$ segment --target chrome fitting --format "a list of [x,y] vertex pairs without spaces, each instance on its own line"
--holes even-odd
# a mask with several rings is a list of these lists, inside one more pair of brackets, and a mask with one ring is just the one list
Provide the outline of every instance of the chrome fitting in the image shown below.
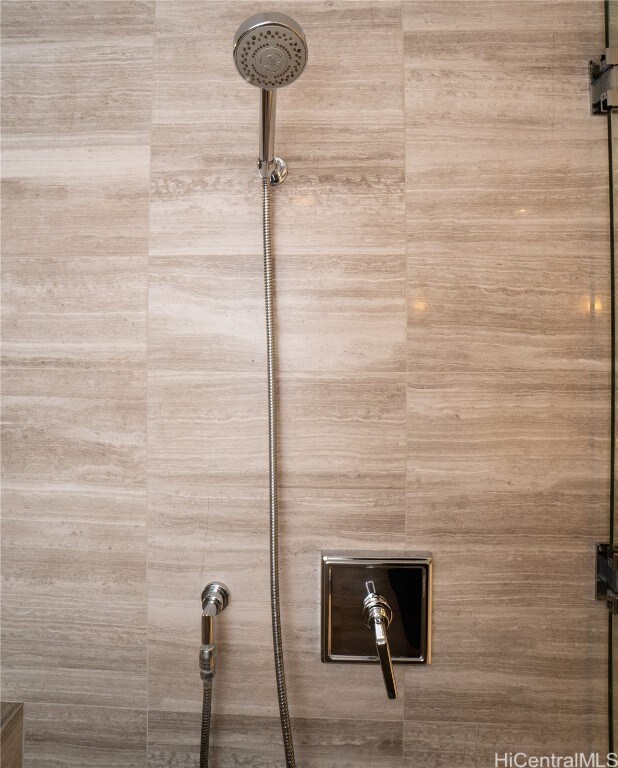
[[214,639],[214,618],[228,606],[230,597],[230,591],[225,585],[219,582],[211,582],[204,589],[202,593],[202,642],[199,657],[200,676],[203,682],[213,681],[216,668],[217,649]]
[[214,678],[216,666],[216,661],[217,651],[215,643],[211,643],[209,644],[202,644],[199,656],[200,678],[205,682],[210,681]]
[[271,186],[275,186],[280,184],[287,178],[288,170],[285,161],[278,157],[274,157],[272,160],[264,161],[258,159],[257,163],[259,175],[263,179],[269,179]]
[[224,583],[215,581],[206,585],[201,595],[203,613],[216,616],[229,605],[230,596],[230,591]]

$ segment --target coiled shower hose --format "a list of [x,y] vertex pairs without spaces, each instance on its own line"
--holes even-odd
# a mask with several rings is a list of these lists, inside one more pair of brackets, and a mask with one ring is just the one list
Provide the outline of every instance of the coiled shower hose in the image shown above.
[[279,580],[278,523],[277,418],[276,357],[274,331],[274,288],[271,237],[271,187],[269,179],[263,179],[263,244],[267,359],[268,405],[269,461],[269,494],[271,610],[274,657],[279,709],[286,763],[287,768],[292,768],[296,766],[287,697],[285,678],[280,611]]
[[[274,655],[279,709],[286,763],[286,768],[296,768],[286,689],[281,628],[279,586],[277,451],[277,421],[276,360],[274,330],[274,290],[271,236],[271,189],[269,179],[263,179],[263,240],[267,365],[268,405],[269,463],[270,564],[271,610]],[[200,768],[209,768],[209,743],[212,701],[212,679],[204,681],[201,732]]]
[[200,768],[208,768],[209,762],[209,742],[211,722],[212,692],[212,680],[208,680],[203,682],[203,698],[202,711],[201,732],[200,755]]

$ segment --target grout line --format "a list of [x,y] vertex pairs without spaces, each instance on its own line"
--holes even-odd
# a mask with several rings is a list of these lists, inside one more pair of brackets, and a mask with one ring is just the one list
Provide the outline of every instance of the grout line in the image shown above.
[[149,594],[150,504],[149,485],[149,416],[150,412],[148,400],[150,363],[149,356],[149,308],[150,268],[151,200],[152,155],[154,104],[156,85],[155,71],[156,67],[156,23],[158,3],[154,0],[153,6],[152,23],[151,71],[150,82],[151,86],[150,105],[149,144],[148,189],[147,236],[146,261],[146,289],[145,370],[145,463],[146,547],[145,570],[145,606],[146,624],[145,628],[146,656],[145,698],[146,702],[146,728],[145,765],[149,764],[150,731],[149,714],[149,611],[150,607]]

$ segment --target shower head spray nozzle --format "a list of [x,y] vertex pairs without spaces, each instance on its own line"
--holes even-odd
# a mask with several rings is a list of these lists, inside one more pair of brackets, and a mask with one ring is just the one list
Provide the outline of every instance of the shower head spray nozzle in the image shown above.
[[238,29],[234,38],[234,59],[236,67],[241,75],[248,83],[269,91],[287,86],[298,78],[304,69],[307,61],[307,45],[303,31],[299,24],[288,16],[277,12],[256,14],[245,20]]
[[250,17],[241,24],[235,35],[233,51],[236,68],[247,82],[261,89],[260,143],[258,165],[260,176],[274,185],[281,183],[286,178],[287,168],[284,161],[274,155],[276,96],[277,89],[292,84],[302,73],[307,63],[307,48],[305,36],[300,25],[287,15],[273,12],[268,14],[262,13]]

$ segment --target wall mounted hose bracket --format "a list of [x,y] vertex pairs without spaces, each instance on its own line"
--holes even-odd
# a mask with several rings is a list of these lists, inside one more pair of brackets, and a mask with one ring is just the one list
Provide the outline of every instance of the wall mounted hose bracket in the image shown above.
[[589,61],[589,70],[591,115],[603,115],[618,107],[618,55],[618,47],[609,47],[598,61]]

